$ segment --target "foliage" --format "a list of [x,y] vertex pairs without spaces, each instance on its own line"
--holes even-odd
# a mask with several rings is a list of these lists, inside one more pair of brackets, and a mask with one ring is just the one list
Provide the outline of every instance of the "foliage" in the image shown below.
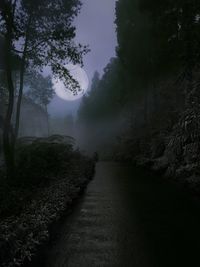
[[28,73],[26,77],[26,85],[28,86],[28,90],[26,93],[26,95],[30,98],[36,103],[42,106],[42,107],[46,107],[50,102],[55,94],[53,87],[51,76],[44,77],[42,74],[35,72],[30,72],[32,73]]
[[[200,37],[200,3],[195,0],[190,1],[186,0],[163,1],[159,0],[152,1],[144,0],[117,0],[116,5],[116,21],[118,45],[116,49],[117,58],[110,63],[107,70],[98,82],[99,86],[83,99],[82,105],[79,111],[79,117],[86,126],[91,121],[87,135],[91,135],[98,126],[105,132],[109,130],[106,122],[110,120],[110,128],[117,128],[110,137],[114,145],[113,154],[115,159],[120,160],[138,161],[157,165],[154,169],[168,170],[172,175],[181,177],[182,172],[184,177],[194,174],[199,174],[200,164],[199,159],[200,133],[199,122],[200,116],[199,69],[200,51],[199,47]],[[99,136],[97,142],[102,142]],[[118,121],[118,128],[114,122]],[[99,147],[106,147],[101,143]]]
[[[75,158],[75,163],[71,167],[70,171],[66,176],[66,173],[60,173],[56,180],[51,181],[51,183],[45,186],[41,187],[37,184],[37,189],[28,191],[27,192],[27,187],[24,191],[25,193],[29,193],[30,200],[28,201],[22,196],[24,201],[23,209],[21,206],[21,212],[16,214],[12,213],[12,216],[1,219],[0,226],[0,244],[1,248],[0,253],[0,258],[1,266],[9,267],[26,265],[31,259],[36,252],[39,245],[40,245],[47,241],[49,236],[49,227],[52,223],[60,218],[64,211],[69,208],[73,200],[76,199],[92,177],[94,168],[94,164],[90,159],[83,156],[78,152],[74,152]],[[9,190],[13,190],[16,195],[19,193],[23,193],[21,187],[15,188],[16,189],[10,187]],[[16,202],[17,198],[12,204],[16,203],[17,207],[20,204]],[[7,199],[9,201],[8,196]]]
[[[10,1],[2,0],[0,4],[0,33],[5,41],[5,69],[7,80],[7,87],[9,96],[8,101],[3,138],[5,159],[6,163],[8,176],[12,177],[14,174],[15,161],[14,160],[14,149],[19,130],[21,102],[23,97],[24,75],[27,67],[43,69],[44,66],[50,66],[55,77],[63,79],[66,86],[75,94],[79,87],[78,82],[74,80],[65,66],[69,62],[82,64],[82,57],[88,50],[87,46],[83,46],[74,42],[75,32],[75,28],[73,24],[74,19],[80,10],[81,4],[79,0],[58,0],[54,1],[44,0],[46,1],[18,0]],[[13,69],[12,58],[14,52],[21,58],[20,69],[20,83],[17,102],[15,127],[12,127],[12,118],[14,106],[14,84],[12,76]]]
[[173,158],[175,161],[184,165],[187,164],[196,163],[200,166],[199,150],[200,140],[200,110],[194,112],[194,109],[190,109],[188,108],[182,115],[180,119],[176,125],[175,126],[172,132],[170,137],[170,141],[168,145],[166,153],[167,153],[170,161],[171,162]]
[[[29,1],[18,0],[16,1],[2,1],[0,10],[1,28],[0,28],[2,36],[6,36],[8,29],[8,21],[6,15],[11,21],[9,22],[13,24],[12,35],[12,44],[11,49],[20,56],[25,52],[26,53],[25,57],[26,64],[42,67],[50,64],[55,75],[66,78],[65,81],[69,85],[75,81],[69,79],[70,75],[64,65],[65,62],[72,61],[73,63],[82,62],[82,55],[86,52],[87,48],[73,42],[75,35],[75,28],[72,24],[73,20],[80,10],[81,4],[79,0],[73,0],[67,1],[65,0],[52,2],[48,0],[42,1],[34,1],[28,0]],[[77,87],[77,82],[71,88]]]
[[1,171],[0,190],[0,263],[2,267],[22,266],[26,266],[36,252],[39,246],[49,239],[49,228],[52,223],[60,218],[64,211],[69,208],[73,200],[77,198],[94,174],[94,161],[86,156],[82,155],[78,149],[74,149],[75,142],[74,138],[67,136],[54,135],[47,138],[20,138],[17,144],[16,163],[16,175],[15,180],[9,180],[5,178],[5,174]]
[[123,77],[121,71],[121,67],[117,58],[113,58],[108,65],[104,68],[104,73],[101,79],[99,79],[99,74],[96,72],[94,75],[90,92],[83,98],[81,106],[78,113],[79,121],[91,123],[95,122],[99,122],[103,120],[108,119],[115,117],[120,110],[121,104],[122,106],[121,99],[121,94],[122,90],[121,85],[123,81]]
[[73,148],[71,144],[67,144],[48,142],[42,141],[36,141],[29,145],[23,145],[19,146],[16,152],[16,165],[17,173],[15,182],[29,186],[35,185],[46,182],[54,177],[57,177],[58,173],[65,171],[67,166],[71,166],[70,165],[73,155]]

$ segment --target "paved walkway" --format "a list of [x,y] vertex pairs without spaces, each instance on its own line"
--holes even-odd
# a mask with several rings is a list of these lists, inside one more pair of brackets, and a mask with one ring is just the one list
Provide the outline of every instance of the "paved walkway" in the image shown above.
[[99,163],[97,167],[95,179],[91,182],[84,196],[74,211],[58,230],[58,234],[51,245],[45,257],[45,262],[42,266],[55,267],[108,267],[113,266],[126,267],[184,267],[182,266],[193,267],[200,266],[200,207],[198,202],[191,199],[188,195],[167,182],[165,182],[145,172],[138,171],[129,166],[112,163]]

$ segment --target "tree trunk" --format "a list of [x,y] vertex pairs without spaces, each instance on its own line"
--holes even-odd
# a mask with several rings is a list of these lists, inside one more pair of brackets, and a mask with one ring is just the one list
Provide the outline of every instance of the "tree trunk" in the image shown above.
[[14,162],[14,152],[12,140],[13,137],[12,132],[12,122],[11,124],[13,110],[14,102],[14,87],[12,78],[11,57],[11,32],[8,32],[7,36],[6,37],[6,51],[5,55],[6,59],[6,73],[8,90],[9,94],[8,101],[8,105],[4,122],[3,137],[3,145],[5,160],[7,173],[7,177],[12,178],[14,174],[15,165]]
[[195,65],[194,46],[195,37],[193,33],[193,29],[194,21],[192,13],[192,7],[190,3],[186,1],[185,8],[185,24],[183,29],[185,33],[185,37],[186,53],[185,57],[186,63],[185,61],[186,67],[186,74],[187,84],[185,102],[186,107],[193,107],[193,86],[194,81],[193,72]]
[[48,112],[47,105],[45,105],[46,116],[47,120],[47,132],[48,138],[50,133],[49,121],[49,117]]
[[30,35],[29,31],[31,23],[31,17],[30,15],[26,31],[26,34],[24,48],[21,62],[20,73],[20,82],[18,98],[17,103],[16,114],[15,129],[14,146],[15,146],[16,141],[18,137],[19,131],[20,120],[21,104],[23,95],[24,79],[25,67],[26,63],[27,51],[28,45],[29,33]]
[[147,84],[145,95],[144,98],[144,121],[145,127],[148,127],[149,119],[149,88]]
[[20,84],[18,96],[17,102],[16,113],[15,127],[14,142],[14,147],[16,142],[16,141],[18,137],[20,121],[21,105],[23,94],[24,77],[25,67],[25,55],[23,55],[20,71]]

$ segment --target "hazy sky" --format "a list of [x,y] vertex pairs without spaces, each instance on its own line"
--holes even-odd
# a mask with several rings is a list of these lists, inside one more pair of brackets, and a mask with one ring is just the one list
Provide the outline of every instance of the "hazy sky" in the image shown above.
[[[90,81],[92,77],[95,70],[99,71],[102,74],[104,68],[107,64],[111,57],[115,56],[115,49],[117,42],[116,38],[116,34],[114,22],[115,18],[115,0],[82,0],[83,5],[81,12],[77,18],[75,22],[77,29],[77,34],[76,38],[77,42],[84,44],[88,44],[91,50],[84,58],[84,68],[88,76]],[[64,116],[68,113],[76,111],[79,105],[80,100],[72,102],[67,102],[55,97],[49,107],[50,114],[60,115]]]

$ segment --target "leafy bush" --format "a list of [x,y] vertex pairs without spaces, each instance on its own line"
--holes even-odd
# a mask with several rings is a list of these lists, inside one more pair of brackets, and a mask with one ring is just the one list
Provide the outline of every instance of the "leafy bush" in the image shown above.
[[[39,245],[48,240],[49,234],[49,226],[62,215],[65,210],[70,206],[73,200],[77,198],[94,174],[94,161],[80,153],[79,150],[73,150],[73,146],[69,144],[53,143],[37,141],[27,145],[19,145],[17,151],[17,168],[18,176],[15,182],[17,185],[12,185],[5,179],[1,179],[0,188],[0,266],[4,267],[27,266],[26,263],[31,260],[32,256],[36,253]],[[54,177],[57,179],[52,179]]]
[[94,171],[94,162],[83,157],[83,159],[76,164],[76,169],[73,168],[72,172],[68,177],[64,177],[58,181],[53,181],[49,186],[38,189],[37,193],[23,211],[17,216],[7,217],[0,221],[0,266],[5,267],[23,266],[26,266],[26,261],[30,261],[32,257],[36,252],[39,245],[48,240],[49,234],[49,226],[62,215],[65,210],[71,205],[72,201],[78,197],[78,196],[88,183]]
[[182,164],[184,164],[194,162],[198,162],[199,164],[199,159],[200,161],[198,150],[199,152],[200,130],[200,112],[195,110],[191,108],[190,109],[188,108],[183,114],[180,119],[177,125],[175,126],[173,131],[170,137],[170,140],[166,150],[166,153],[171,161],[175,161],[179,163],[182,162]]
[[66,169],[69,164],[73,154],[73,149],[72,145],[68,144],[53,143],[43,142],[35,142],[29,145],[22,145],[18,147],[16,155],[16,166],[17,174],[16,181],[22,183],[26,185],[35,185],[39,183],[44,182],[48,180],[53,177],[57,176],[61,171]]

